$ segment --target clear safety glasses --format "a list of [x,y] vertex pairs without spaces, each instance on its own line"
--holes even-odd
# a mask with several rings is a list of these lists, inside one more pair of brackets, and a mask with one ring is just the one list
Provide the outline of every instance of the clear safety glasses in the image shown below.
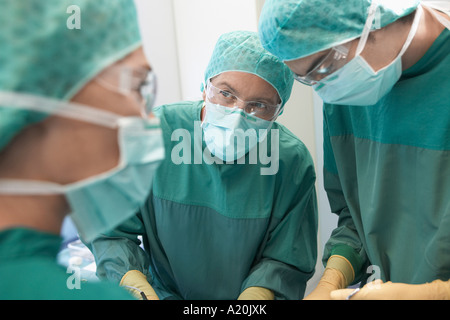
[[321,80],[330,75],[345,65],[348,61],[347,59],[349,50],[348,45],[340,45],[336,47],[331,48],[328,54],[310,71],[304,76],[294,74],[294,78],[301,83],[306,84],[304,85],[312,86]]
[[235,95],[224,89],[217,88],[208,81],[206,91],[206,95],[209,101],[213,103],[232,108],[234,107],[238,107],[244,110],[245,113],[255,116],[262,119],[270,121],[279,115],[282,104],[272,105],[261,102],[255,101],[245,101],[241,99]]
[[116,66],[109,69],[96,78],[96,81],[103,86],[109,89],[120,93],[124,95],[130,95],[134,97],[141,107],[141,114],[143,118],[147,118],[152,112],[156,98],[157,88],[157,80],[156,75],[153,71],[146,68],[139,68],[139,69],[121,66]]

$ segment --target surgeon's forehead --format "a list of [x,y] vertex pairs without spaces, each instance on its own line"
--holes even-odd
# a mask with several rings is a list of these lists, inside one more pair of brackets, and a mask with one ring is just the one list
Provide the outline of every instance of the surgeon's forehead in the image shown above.
[[120,77],[121,73],[120,72],[124,70],[124,68],[132,72],[134,76],[141,79],[145,79],[152,70],[152,68],[148,61],[142,48],[141,48],[132,52],[128,55],[112,64],[111,66],[107,67],[101,72],[100,76]]
[[218,86],[222,89],[230,89],[231,93],[247,100],[258,101],[275,105],[281,101],[275,88],[270,83],[258,76],[253,74],[242,72],[225,72],[211,79],[214,86]]

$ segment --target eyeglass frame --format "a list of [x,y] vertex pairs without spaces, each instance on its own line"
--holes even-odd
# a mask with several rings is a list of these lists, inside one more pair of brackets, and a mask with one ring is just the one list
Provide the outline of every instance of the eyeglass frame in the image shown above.
[[[312,86],[316,84],[321,80],[327,77],[335,72],[341,68],[349,62],[347,61],[349,50],[349,43],[331,48],[329,53],[311,70],[304,76],[299,75],[294,73],[294,79],[299,82],[308,86]],[[324,72],[320,72],[321,68],[328,60],[331,60],[328,66],[332,66],[334,61],[343,61],[343,64],[335,68],[330,71]],[[319,75],[321,79],[313,79],[314,75]]]
[[[216,89],[218,92],[218,94],[222,94],[222,92],[226,92],[229,96],[233,98],[234,101],[232,106],[226,105],[224,106],[232,108],[236,106],[244,111],[244,113],[261,119],[269,121],[273,121],[276,117],[278,117],[281,111],[282,103],[281,101],[280,103],[275,105],[271,105],[256,101],[246,101],[241,99],[227,90],[218,88],[211,83],[211,79],[210,78],[207,82],[206,89],[206,97],[209,101],[214,102],[210,100],[211,96],[207,93],[209,93],[210,88]],[[246,109],[249,103],[255,103],[266,106],[266,107],[275,108],[276,110],[271,118],[269,118],[269,119],[258,116],[254,113],[247,112]],[[244,108],[239,107],[238,104],[239,101],[244,104]],[[213,96],[214,98],[214,93]]]
[[[147,118],[152,112],[156,100],[157,88],[157,78],[153,69],[143,68],[135,68],[117,65],[107,70],[95,78],[95,81],[107,89],[117,92],[123,95],[137,95],[136,99],[140,105],[141,109],[140,111],[143,118]],[[115,72],[119,72],[118,84],[113,84],[107,79],[108,75]],[[133,80],[138,80],[139,86],[133,85]],[[136,73],[146,74],[145,78],[142,76],[136,75]],[[150,101],[146,101],[146,97],[150,97]]]

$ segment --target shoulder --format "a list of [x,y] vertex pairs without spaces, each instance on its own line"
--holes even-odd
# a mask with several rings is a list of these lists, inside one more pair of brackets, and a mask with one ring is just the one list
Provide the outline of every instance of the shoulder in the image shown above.
[[[47,257],[37,257],[29,257],[0,270],[8,274],[12,274],[18,272],[21,274],[29,274],[29,277],[16,278],[14,281],[6,281],[0,284],[0,299],[35,300],[120,300],[129,300],[133,298],[127,291],[115,284],[104,282],[85,282],[82,277],[80,271],[73,268],[66,269],[52,261]],[[2,293],[7,292],[7,296]]]
[[175,103],[163,105],[154,108],[154,114],[162,120],[175,121],[184,119],[193,120],[200,120],[200,113],[203,103],[202,99],[197,101],[183,101]]
[[279,142],[279,149],[280,159],[284,159],[287,161],[296,161],[301,160],[306,163],[313,164],[313,161],[310,153],[308,149],[302,141],[294,134],[287,128],[283,125],[279,123],[275,122],[272,129],[278,130]]
[[[301,185],[305,184],[312,185],[315,183],[316,176],[314,162],[312,157],[308,149],[303,142],[288,129],[284,126],[278,123],[274,123],[272,130],[276,130],[277,130],[278,134],[279,177],[284,181],[289,181],[290,184]],[[273,149],[276,138],[271,143]],[[274,132],[272,131],[272,140]]]
[[174,133],[187,131],[191,134],[194,130],[195,124],[196,121],[200,121],[200,115],[203,102],[202,100],[200,101],[185,101],[159,106],[154,109],[155,116],[159,118],[162,132],[165,143],[166,151],[169,152],[173,144],[172,137]]

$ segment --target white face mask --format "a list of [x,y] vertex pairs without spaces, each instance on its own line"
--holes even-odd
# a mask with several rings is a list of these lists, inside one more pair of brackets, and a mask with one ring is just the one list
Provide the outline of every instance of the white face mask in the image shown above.
[[274,121],[269,121],[247,114],[241,109],[237,107],[232,108],[212,103],[206,99],[206,114],[202,124],[205,142],[211,154],[226,162],[237,160],[244,156],[260,142],[264,140]]
[[164,158],[165,154],[163,141],[158,119],[149,120],[138,117],[123,117],[115,114],[90,107],[37,96],[6,92],[0,92],[0,104],[5,106],[44,112],[60,116],[92,123],[110,128],[118,128],[118,143],[120,150],[120,161],[117,167],[106,172],[68,185],[63,185],[42,181],[9,180],[0,179],[0,194],[17,195],[55,195],[60,194],[65,196],[72,210],[71,216],[83,241],[90,242],[101,234],[111,230],[135,214],[140,206],[144,204],[151,189],[153,176],[160,163]]
[[366,44],[377,9],[376,1],[370,9],[367,21],[356,51],[356,56],[340,69],[328,76],[318,82],[313,87],[324,102],[332,104],[363,106],[374,105],[390,91],[400,78],[402,73],[402,57],[410,45],[416,33],[423,10],[421,6],[418,7],[410,32],[400,53],[389,65],[375,72],[370,65],[361,55]]

